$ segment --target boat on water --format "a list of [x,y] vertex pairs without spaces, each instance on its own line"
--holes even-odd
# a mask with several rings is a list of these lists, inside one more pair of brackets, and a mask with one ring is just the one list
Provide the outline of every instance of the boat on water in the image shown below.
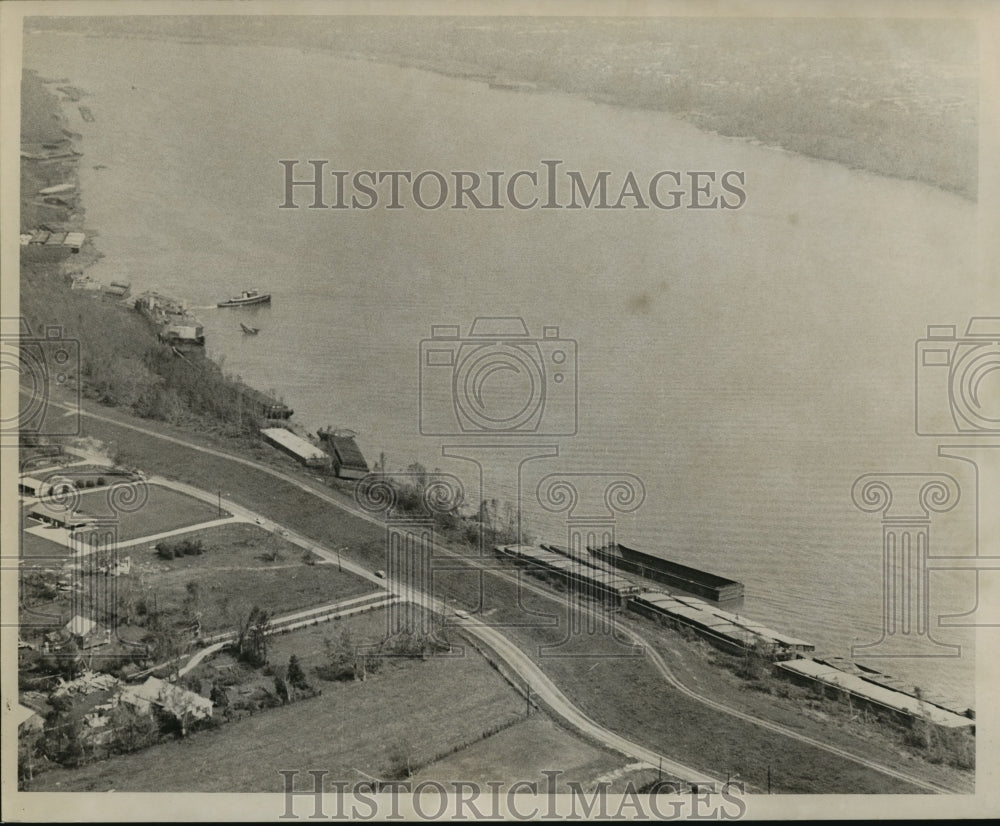
[[237,307],[255,305],[259,304],[270,303],[272,296],[268,293],[262,293],[255,289],[245,290],[238,296],[232,297],[218,303],[217,307]]
[[240,326],[243,332],[244,333],[250,335],[257,335],[259,332],[259,328],[252,327],[245,324],[241,322]]

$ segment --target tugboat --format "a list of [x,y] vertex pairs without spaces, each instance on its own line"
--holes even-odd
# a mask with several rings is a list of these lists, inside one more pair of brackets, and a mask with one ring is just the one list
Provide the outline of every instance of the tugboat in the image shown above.
[[233,297],[218,303],[216,307],[237,307],[255,305],[259,304],[270,303],[272,296],[268,293],[260,293],[257,289],[244,290],[240,296]]

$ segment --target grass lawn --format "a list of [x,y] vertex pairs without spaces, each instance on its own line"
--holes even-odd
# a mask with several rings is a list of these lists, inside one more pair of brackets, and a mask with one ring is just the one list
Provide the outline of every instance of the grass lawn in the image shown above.
[[[423,765],[448,752],[481,740],[486,732],[520,721],[524,713],[523,700],[478,654],[458,659],[403,660],[392,662],[363,682],[335,683],[313,681],[323,690],[320,696],[256,714],[209,731],[74,770],[57,769],[38,776],[31,789],[39,791],[272,792],[284,791],[278,770],[299,770],[310,783],[306,770],[328,769],[327,781],[359,782],[366,775],[385,777],[393,770],[396,752],[407,752],[413,765]],[[341,621],[360,642],[375,628],[383,627],[376,616],[363,615]],[[276,645],[270,655],[272,662],[282,662],[287,650]],[[282,647],[298,634],[281,637]]]
[[[118,508],[118,541],[128,541],[202,523],[221,518],[217,507],[164,487],[143,483],[148,496],[144,504],[133,512]],[[97,488],[81,492],[80,510],[93,516],[104,517],[115,515],[115,511],[109,503],[108,488]],[[230,516],[228,512],[222,510],[222,516]]]
[[490,781],[502,782],[508,787],[519,781],[537,783],[539,790],[544,790],[548,781],[542,771],[561,771],[558,780],[560,791],[568,791],[564,784],[575,781],[588,790],[592,781],[623,766],[627,760],[621,755],[592,746],[554,723],[544,714],[534,712],[531,717],[494,735],[433,763],[416,773],[412,780],[414,784],[428,780],[444,783],[460,780],[484,784]]
[[[20,558],[24,559],[35,565],[56,565],[69,558],[71,554],[70,549],[60,542],[24,531],[20,535]],[[25,521],[24,527],[34,527],[37,523]]]
[[136,546],[122,552],[132,557],[132,574],[119,578],[119,592],[123,599],[142,600],[169,614],[179,614],[185,601],[192,602],[192,588],[197,592],[190,610],[200,612],[203,631],[228,630],[255,605],[276,616],[300,609],[331,603],[376,590],[372,583],[334,565],[305,563],[306,553],[299,547],[255,525],[236,523],[200,530],[183,536],[188,539],[201,539],[205,553],[164,560],[148,546]]

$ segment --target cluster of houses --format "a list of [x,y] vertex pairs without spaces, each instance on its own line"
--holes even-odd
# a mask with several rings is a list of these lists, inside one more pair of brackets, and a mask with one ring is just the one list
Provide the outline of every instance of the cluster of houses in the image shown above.
[[43,228],[20,234],[20,243],[22,247],[31,247],[62,248],[72,253],[78,253],[86,240],[85,233],[77,231],[54,231]]
[[[81,717],[84,737],[94,744],[105,744],[113,738],[115,730],[111,716],[115,709],[124,707],[139,715],[163,714],[176,719],[183,733],[191,723],[212,717],[213,702],[209,699],[173,683],[151,676],[139,684],[125,684],[111,674],[85,671],[82,675],[70,681],[64,681],[50,694],[51,698],[67,697],[87,708]],[[19,737],[40,733],[44,728],[44,714],[50,706],[44,695],[38,692],[24,692],[19,699],[17,714]]]

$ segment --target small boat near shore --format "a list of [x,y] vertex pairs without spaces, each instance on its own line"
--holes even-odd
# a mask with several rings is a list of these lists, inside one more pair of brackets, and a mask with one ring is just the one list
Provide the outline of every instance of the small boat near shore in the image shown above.
[[244,290],[241,295],[230,298],[217,304],[218,308],[227,307],[234,307],[249,306],[261,304],[270,303],[272,296],[268,293],[262,293],[255,289]]
[[259,332],[259,328],[251,327],[241,322],[240,326],[244,334],[251,335],[257,335]]

